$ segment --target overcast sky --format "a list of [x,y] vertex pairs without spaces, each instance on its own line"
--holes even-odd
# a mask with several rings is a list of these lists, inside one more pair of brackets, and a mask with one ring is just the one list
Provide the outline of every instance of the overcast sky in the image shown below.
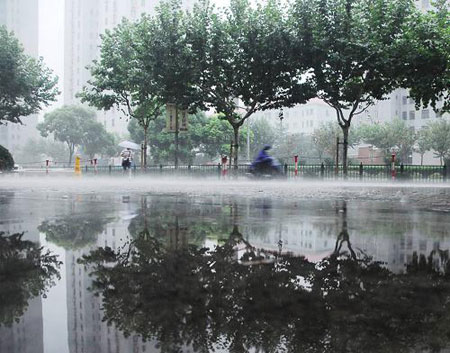
[[[60,91],[62,91],[63,76],[64,68],[64,0],[39,0],[39,55],[43,57],[46,65],[52,69],[59,78],[59,83]],[[53,105],[53,107],[57,106],[62,103],[62,95],[60,95],[57,104]]]

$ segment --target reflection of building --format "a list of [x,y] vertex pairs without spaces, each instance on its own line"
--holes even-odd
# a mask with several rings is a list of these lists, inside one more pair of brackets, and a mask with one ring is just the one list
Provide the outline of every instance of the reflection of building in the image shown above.
[[[428,257],[432,251],[438,249],[445,250],[450,249],[450,231],[447,223],[435,215],[412,210],[406,205],[402,206],[380,205],[375,206],[362,203],[349,203],[346,217],[349,239],[353,249],[360,255],[365,254],[386,264],[388,268],[395,272],[401,272],[405,270],[405,265],[411,263],[414,253]],[[275,205],[271,203],[265,207],[250,205],[250,213],[243,217],[243,209],[239,221],[239,229],[243,236],[253,247],[273,252],[279,251],[305,257],[314,262],[319,261],[333,252],[337,238],[342,229],[344,217],[343,205],[321,201],[300,205],[293,207],[287,203]],[[347,245],[344,241],[343,250],[347,250]]]
[[[25,53],[36,58],[38,57],[38,0],[0,0],[0,26],[5,25],[8,30],[13,32],[25,49]],[[0,144],[9,149],[12,153],[16,152],[26,143],[29,138],[37,137],[38,133],[36,127],[38,120],[38,115],[33,115],[22,118],[23,125],[17,124],[0,125]]]
[[155,342],[145,342],[139,337],[135,335],[126,338],[119,330],[103,321],[102,304],[102,298],[94,295],[89,289],[92,285],[92,279],[83,265],[77,263],[77,259],[98,247],[110,247],[116,251],[125,244],[129,239],[127,228],[129,223],[128,219],[120,219],[108,224],[104,232],[98,236],[96,244],[80,250],[67,250],[66,255],[67,297],[69,348],[70,353],[87,353],[94,352],[98,353],[121,352],[159,352],[155,347]]
[[0,352],[11,353],[44,353],[43,335],[42,301],[40,297],[35,297],[28,302],[28,306],[23,316],[19,320],[19,322],[13,324],[12,327],[0,327]]
[[[22,317],[18,318],[19,322],[13,324],[12,327],[2,327],[0,323],[0,352],[15,353],[43,353],[43,330],[42,301],[40,296],[30,299],[26,309]],[[22,203],[13,201],[4,208],[0,208],[0,214],[3,216],[0,220],[0,232],[4,232],[10,234],[26,232],[22,239],[39,244],[39,234],[36,230],[38,223],[37,217],[27,217],[26,221],[16,213],[17,209],[21,207]]]

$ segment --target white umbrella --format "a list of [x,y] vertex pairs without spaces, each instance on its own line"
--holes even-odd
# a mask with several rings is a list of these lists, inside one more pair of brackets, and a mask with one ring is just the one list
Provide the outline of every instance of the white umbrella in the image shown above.
[[133,142],[125,140],[119,143],[118,146],[125,148],[131,148],[129,149],[139,150],[141,146]]

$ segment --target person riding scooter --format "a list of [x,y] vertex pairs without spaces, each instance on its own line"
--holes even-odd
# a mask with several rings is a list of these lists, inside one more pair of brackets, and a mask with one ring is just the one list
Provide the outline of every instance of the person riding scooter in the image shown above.
[[277,161],[271,156],[267,152],[271,149],[271,145],[265,145],[261,151],[260,151],[250,167],[250,172],[255,175],[277,175],[281,174],[281,167]]

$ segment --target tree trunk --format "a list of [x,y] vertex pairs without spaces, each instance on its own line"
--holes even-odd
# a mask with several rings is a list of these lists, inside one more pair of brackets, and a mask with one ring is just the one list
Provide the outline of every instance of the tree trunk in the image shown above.
[[74,145],[72,144],[68,144],[69,146],[69,156],[68,165],[70,168],[72,159],[74,152]]
[[422,152],[421,157],[421,167],[423,164],[423,158],[424,154]]
[[144,129],[144,145],[142,151],[143,155],[142,159],[143,163],[143,169],[145,170],[147,167],[147,140],[148,130],[148,126],[145,126]]
[[237,171],[238,167],[238,162],[239,142],[239,126],[237,125],[233,125],[234,135],[234,139],[233,141],[234,145],[232,149],[233,153],[233,156],[231,156],[233,160],[233,166],[235,171]]
[[343,131],[344,140],[343,143],[343,170],[344,178],[347,178],[348,172],[348,146],[349,128],[350,126],[346,124],[347,125],[341,126],[341,127]]

